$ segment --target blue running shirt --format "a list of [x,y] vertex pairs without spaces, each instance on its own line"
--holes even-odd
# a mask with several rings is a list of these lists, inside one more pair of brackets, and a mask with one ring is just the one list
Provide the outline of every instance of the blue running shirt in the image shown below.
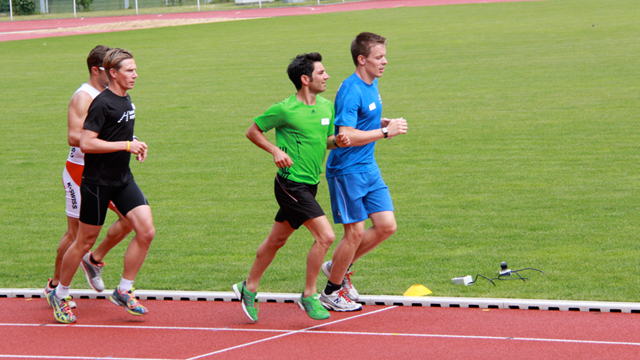
[[[358,130],[364,131],[380,129],[381,125],[382,104],[377,84],[377,79],[370,85],[366,83],[354,73],[341,84],[335,99],[335,135],[339,133],[339,126],[353,127]],[[336,148],[331,151],[328,158],[326,176],[331,177],[344,174],[368,172],[377,168],[377,164],[374,157],[375,141],[366,145],[355,147]]]

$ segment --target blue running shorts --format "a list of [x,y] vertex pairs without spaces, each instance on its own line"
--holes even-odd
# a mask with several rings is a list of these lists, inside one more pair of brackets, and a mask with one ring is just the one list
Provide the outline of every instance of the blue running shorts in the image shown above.
[[373,213],[385,211],[394,211],[392,200],[388,187],[385,183],[380,174],[380,170],[377,168],[368,172],[339,175],[327,178],[330,194],[333,217],[335,223],[347,224],[360,222],[365,220]]

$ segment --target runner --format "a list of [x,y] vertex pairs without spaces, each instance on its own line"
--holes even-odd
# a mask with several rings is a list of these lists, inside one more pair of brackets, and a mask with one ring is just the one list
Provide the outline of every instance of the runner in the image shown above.
[[[87,59],[90,76],[89,81],[78,88],[70,100],[68,114],[68,142],[71,147],[63,174],[63,184],[65,188],[66,198],[67,230],[60,241],[57,251],[54,274],[45,287],[45,294],[51,292],[59,284],[60,268],[63,257],[69,247],[75,241],[78,229],[80,205],[81,201],[80,188],[84,166],[84,155],[79,147],[80,138],[89,107],[94,98],[108,86],[108,78],[102,66],[105,54],[111,49],[107,46],[97,45],[90,53]],[[86,253],[81,264],[88,282],[93,289],[101,293],[104,289],[104,284],[101,276],[104,256],[115,246],[131,232],[131,225],[113,206],[109,207],[120,217],[111,225],[105,238],[94,252]],[[71,307],[75,307],[73,302]]]
[[133,283],[137,274],[145,259],[155,233],[151,211],[146,198],[135,182],[129,166],[131,152],[142,163],[147,157],[147,145],[133,138],[133,132],[135,121],[135,107],[131,101],[127,91],[133,88],[137,76],[135,60],[129,51],[121,49],[112,49],[106,54],[103,67],[109,76],[109,88],[96,97],[89,109],[80,140],[81,149],[85,154],[85,167],[81,188],[82,200],[80,214],[80,222],[77,239],[68,249],[63,259],[61,270],[60,283],[55,290],[49,293],[48,298],[53,307],[56,320],[63,323],[74,323],[76,319],[69,306],[69,285],[84,255],[93,245],[101,230],[109,202],[112,201],[130,223],[136,234],[132,239],[125,254],[123,278],[110,299],[115,305],[124,306],[129,313],[136,315],[144,315],[148,310],[138,302],[133,292]]
[[[280,207],[270,234],[259,247],[248,279],[233,285],[233,289],[246,315],[253,321],[258,321],[258,307],[257,290],[260,279],[274,258],[277,252],[286,242],[290,235],[303,224],[310,231],[315,240],[307,257],[307,271],[305,288],[298,302],[299,306],[313,319],[320,320],[330,317],[329,312],[319,303],[316,287],[317,276],[325,256],[335,237],[332,227],[315,198],[326,150],[350,145],[348,137],[341,134],[333,136],[334,109],[331,102],[318,95],[326,90],[326,81],[329,77],[321,62],[323,57],[318,53],[297,55],[287,69],[290,80],[296,85],[297,93],[280,103],[273,105],[262,115],[257,117],[247,131],[247,137],[257,146],[273,155],[278,170],[274,184],[275,196]],[[276,146],[269,142],[263,133],[272,129],[276,130]]]
[[[407,122],[403,119],[381,119],[382,103],[378,88],[378,78],[382,76],[386,65],[386,39],[379,35],[367,32],[363,32],[354,39],[351,45],[352,58],[356,67],[355,72],[341,84],[335,100],[336,116],[335,127],[337,133],[347,134],[351,140],[351,147],[335,149],[330,154],[327,161],[327,180],[329,188],[334,222],[343,224],[346,232],[333,253],[333,260],[323,264],[322,269],[329,280],[320,297],[322,304],[330,310],[341,311],[359,310],[361,306],[355,302],[359,296],[350,279],[350,268],[353,263],[392,235],[397,229],[390,192],[383,180],[374,157],[375,141],[383,139],[389,139],[407,132]],[[368,217],[374,225],[365,230],[365,221]]]

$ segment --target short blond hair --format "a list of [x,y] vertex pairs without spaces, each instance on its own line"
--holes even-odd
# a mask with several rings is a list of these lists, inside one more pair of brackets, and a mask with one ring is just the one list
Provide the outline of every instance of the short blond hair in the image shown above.
[[386,45],[386,38],[380,35],[374,33],[366,32],[362,32],[352,41],[351,48],[351,52],[353,61],[356,66],[358,65],[358,57],[361,55],[366,58],[370,55],[372,47],[376,45]]
[[118,71],[120,69],[122,61],[129,59],[133,59],[133,56],[130,51],[125,49],[115,48],[109,51],[105,56],[103,64],[104,68],[108,75],[112,68]]

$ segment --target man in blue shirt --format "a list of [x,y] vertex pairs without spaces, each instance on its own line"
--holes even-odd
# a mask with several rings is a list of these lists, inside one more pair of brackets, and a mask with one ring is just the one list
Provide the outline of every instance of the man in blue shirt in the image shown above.
[[[320,296],[320,300],[326,308],[336,311],[355,311],[361,309],[361,305],[355,302],[359,297],[350,280],[350,266],[358,259],[376,247],[395,232],[397,228],[390,193],[382,178],[374,157],[375,141],[385,138],[389,139],[407,132],[407,122],[403,118],[391,119],[381,118],[382,106],[377,79],[382,76],[386,65],[386,39],[379,35],[367,32],[363,32],[354,39],[351,45],[352,58],[356,67],[355,73],[342,83],[335,99],[335,134],[343,133],[349,136],[351,147],[337,148],[332,150],[328,158],[326,175],[331,197],[332,210],[335,223],[342,223],[346,232],[334,252],[332,261],[323,264],[322,269],[329,279],[327,286]],[[373,226],[365,230],[365,221],[367,217],[371,219]]]

